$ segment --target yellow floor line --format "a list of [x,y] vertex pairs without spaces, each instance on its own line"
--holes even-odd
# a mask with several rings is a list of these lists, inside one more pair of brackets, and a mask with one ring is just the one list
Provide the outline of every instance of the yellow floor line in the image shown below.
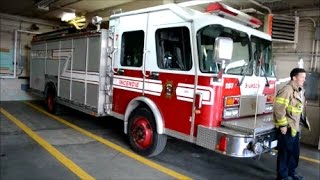
[[309,158],[304,156],[300,156],[300,160],[301,159],[315,163],[320,164],[320,161],[315,159]]
[[111,142],[86,130],[79,127],[59,117],[49,113],[41,108],[38,107],[28,102],[23,102],[33,108],[62,123],[82,133],[91,138],[96,140],[101,143],[118,151],[142,163],[148,166],[158,170],[164,173],[177,179],[184,179],[186,180],[193,179],[189,177],[177,172],[167,168],[161,165],[151,161],[128,150],[123,148],[122,147]]
[[65,166],[75,174],[81,179],[86,180],[94,180],[95,178],[90,175],[86,172],[80,167],[72,161],[50,144],[33,131],[27,126],[8,112],[2,108],[0,108],[0,112],[20,128],[33,139],[38,143],[52,155]]
[[[320,164],[320,160],[318,160],[310,158],[303,156],[299,156],[299,158],[310,162]],[[274,152],[278,152],[278,151],[274,149],[275,150],[271,150]]]

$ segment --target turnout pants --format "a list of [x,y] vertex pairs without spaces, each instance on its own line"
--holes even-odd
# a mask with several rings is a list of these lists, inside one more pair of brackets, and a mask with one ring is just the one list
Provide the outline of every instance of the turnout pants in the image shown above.
[[291,134],[291,128],[288,128],[288,130],[286,134],[282,134],[280,130],[278,130],[278,143],[277,170],[277,179],[281,179],[285,178],[289,176],[293,176],[296,172],[295,171],[298,166],[299,160],[300,149],[299,138],[299,132],[297,132],[296,136],[292,137]]

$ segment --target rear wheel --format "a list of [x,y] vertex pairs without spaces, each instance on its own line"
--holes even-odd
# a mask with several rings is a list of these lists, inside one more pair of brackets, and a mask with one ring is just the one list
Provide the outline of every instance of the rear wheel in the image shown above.
[[56,102],[56,98],[54,90],[50,88],[47,93],[46,98],[46,107],[48,111],[49,112],[53,114],[56,113],[57,106]]
[[149,109],[145,108],[140,108],[136,110],[135,110],[130,117],[128,126],[129,130],[128,133],[130,144],[133,150],[139,154],[145,156],[154,156],[160,154],[163,150],[166,144],[167,138],[167,136],[162,134],[158,134],[156,128],[154,117],[152,113]]

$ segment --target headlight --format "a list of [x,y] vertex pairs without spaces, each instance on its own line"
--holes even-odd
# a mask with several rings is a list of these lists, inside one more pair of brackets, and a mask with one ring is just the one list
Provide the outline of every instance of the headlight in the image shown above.
[[239,109],[225,109],[224,112],[224,116],[222,117],[226,118],[229,118],[238,117],[239,111]]
[[274,101],[274,95],[273,94],[271,95],[266,95],[266,103],[273,103]]
[[254,144],[252,148],[255,154],[261,154],[263,151],[263,145],[259,142],[258,142]]

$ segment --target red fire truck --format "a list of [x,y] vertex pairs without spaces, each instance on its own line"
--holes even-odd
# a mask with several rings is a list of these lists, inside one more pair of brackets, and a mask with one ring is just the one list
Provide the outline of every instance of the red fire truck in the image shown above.
[[275,80],[271,48],[271,36],[256,29],[262,24],[259,20],[223,4],[213,3],[206,8],[205,13],[175,4],[170,4],[112,15],[109,22],[109,29],[99,29],[94,31],[72,32],[65,30],[35,36],[32,45],[30,84],[32,91],[44,96],[48,111],[55,112],[58,103],[95,116],[112,116],[124,121],[124,132],[128,135],[132,149],[140,155],[153,156],[162,152],[166,144],[168,135],[233,157],[252,157],[268,151],[276,145],[272,116],[275,87]]

